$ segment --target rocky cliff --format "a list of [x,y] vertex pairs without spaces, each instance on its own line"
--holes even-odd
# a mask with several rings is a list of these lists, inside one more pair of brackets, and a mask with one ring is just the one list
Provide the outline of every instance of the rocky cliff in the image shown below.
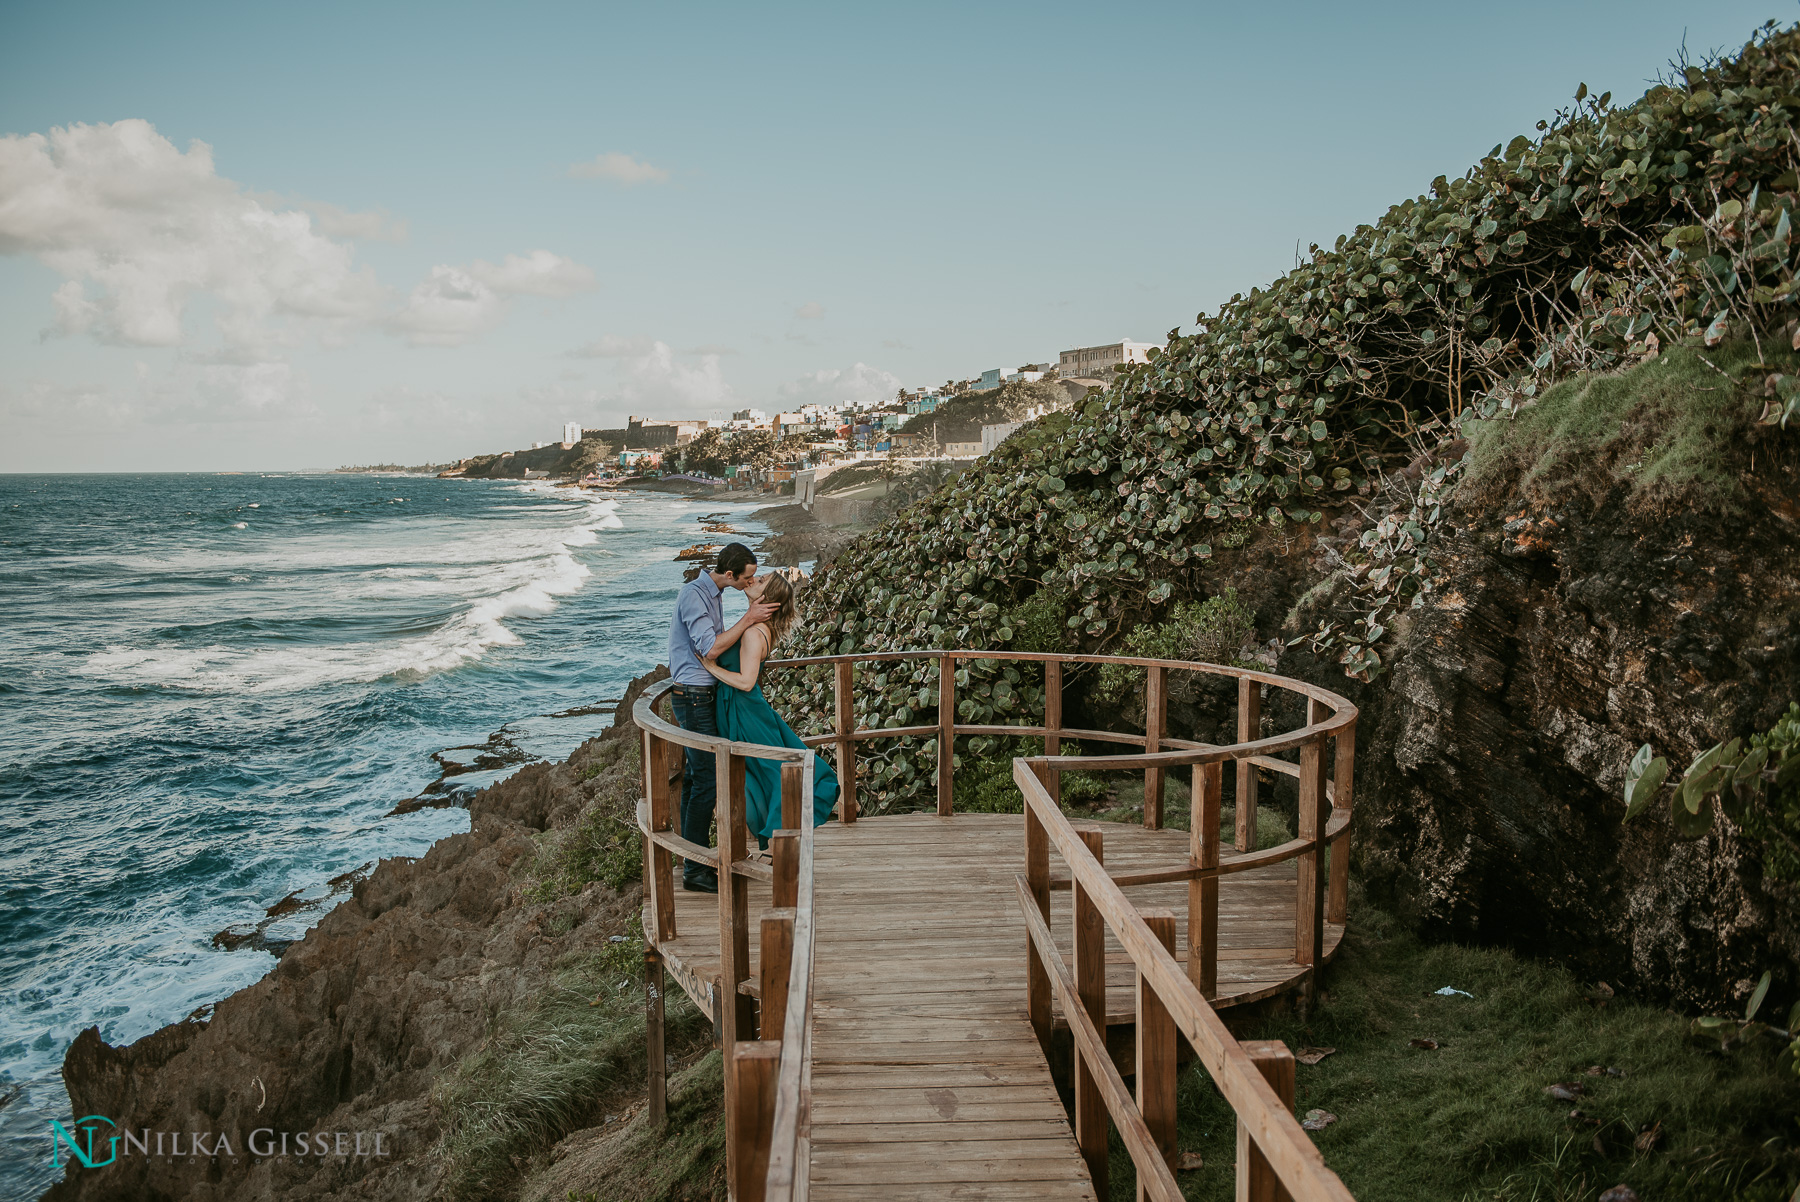
[[1279,667],[1346,692],[1365,710],[1359,726],[1358,859],[1365,882],[1428,932],[1476,941],[1503,942],[1566,961],[1580,976],[1686,1006],[1716,1006],[1741,996],[1766,968],[1791,987],[1800,958],[1792,887],[1766,878],[1757,849],[1724,824],[1699,840],[1677,839],[1664,809],[1631,826],[1621,824],[1623,771],[1635,747],[1648,741],[1678,765],[1722,739],[1768,728],[1800,691],[1800,489],[1794,447],[1767,440],[1754,471],[1744,448],[1741,502],[1731,511],[1635,512],[1623,485],[1600,496],[1538,496],[1516,482],[1465,503],[1435,555],[1443,575],[1430,600],[1401,620],[1389,674],[1360,686],[1295,646]]
[[[101,1114],[133,1133],[150,1131],[150,1157],[127,1145],[113,1164],[89,1170],[74,1164],[46,1197],[61,1202],[339,1198],[422,1199],[481,1192],[480,1166],[445,1144],[446,1128],[460,1121],[444,1086],[490,1043],[499,1046],[513,1016],[541,1006],[574,965],[617,961],[615,938],[637,948],[639,890],[588,879],[579,860],[625,848],[625,860],[635,861],[635,839],[618,837],[640,787],[629,707],[651,676],[630,688],[613,729],[581,746],[564,764],[530,766],[471,800],[471,831],[442,840],[419,860],[385,860],[257,983],[221,1001],[209,1014],[172,1025],[126,1047],[110,1047],[90,1028],[67,1052],[63,1071],[75,1115]],[[569,1111],[542,1127],[540,1144],[601,1117],[591,1112],[631,1078],[628,1064],[615,1077],[575,1082]],[[301,1132],[322,1133],[331,1155],[297,1156]],[[163,1152],[204,1150],[215,1154],[155,1156],[157,1132],[178,1134]],[[642,1003],[627,989],[608,1005],[631,1012]],[[256,1156],[286,1132],[287,1156]],[[599,974],[603,996],[621,973]]]

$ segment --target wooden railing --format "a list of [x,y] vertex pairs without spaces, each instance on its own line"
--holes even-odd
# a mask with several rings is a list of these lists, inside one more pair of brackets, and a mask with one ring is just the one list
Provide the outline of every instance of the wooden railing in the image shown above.
[[[1218,882],[1225,875],[1297,859],[1296,962],[1315,971],[1325,954],[1324,924],[1345,918],[1356,709],[1333,692],[1273,674],[1221,665],[1133,657],[933,650],[815,657],[767,662],[776,670],[833,665],[833,729],[801,740],[810,748],[834,747],[843,823],[858,820],[856,745],[870,740],[911,737],[936,739],[936,812],[954,814],[953,743],[960,734],[1044,739],[1044,756],[1015,760],[1014,775],[1026,799],[1027,871],[1020,879],[1028,932],[1028,1005],[1041,1039],[1048,1040],[1053,992],[1060,999],[1078,1048],[1077,1135],[1104,1197],[1104,1106],[1131,1148],[1145,1196],[1179,1198],[1161,1158],[1173,1154],[1173,1029],[1185,1034],[1241,1117],[1240,1161],[1263,1164],[1302,1202],[1350,1199],[1291,1117],[1292,1061],[1277,1044],[1255,1060],[1231,1037],[1207,1000],[1217,995]],[[728,1180],[739,1201],[806,1197],[813,962],[812,752],[735,742],[685,731],[654,712],[671,687],[667,682],[645,691],[632,713],[643,734],[646,794],[637,811],[645,845],[645,886],[656,943],[677,937],[672,857],[678,855],[719,871],[720,978],[710,984],[725,1067]],[[1193,767],[1190,857],[1178,865],[1108,877],[1100,866],[1098,831],[1076,833],[1059,811],[1062,771],[1142,769],[1145,827],[1161,829],[1167,772]],[[1139,1050],[1154,1066],[1138,1075],[1139,1090],[1166,1067],[1165,1100],[1132,1107],[1105,1052],[1104,960],[1097,939],[1102,920],[1127,948],[1139,973]],[[1066,664],[1125,665],[1147,672],[1144,734],[1064,727],[1062,673]],[[959,663],[977,660],[1041,664],[1045,675],[1042,724],[956,723]],[[856,664],[937,660],[937,720],[907,727],[861,728],[855,722]],[[1237,678],[1237,742],[1220,747],[1169,735],[1167,721],[1170,671]],[[685,747],[711,753],[715,766],[720,851],[694,845],[675,833],[674,768]],[[745,758],[782,762],[782,824],[771,843],[772,865],[746,859]],[[1299,778],[1298,835],[1277,847],[1257,851],[1258,768]],[[1188,977],[1171,953],[1173,915],[1136,911],[1118,890],[1124,886],[1186,880],[1189,884]],[[662,956],[647,949],[652,1118],[663,1118],[666,1085],[661,1040]],[[1049,891],[1073,888],[1077,904],[1076,974],[1072,981],[1048,936]],[[1306,697],[1308,725],[1289,733],[1260,738],[1265,685]],[[761,916],[761,983],[749,981],[750,879],[770,881],[775,905]],[[1235,855],[1222,855],[1219,822],[1222,765],[1236,763]],[[1142,752],[1121,756],[1062,756],[1063,739],[1134,746]],[[1071,872],[1065,879],[1049,876],[1047,838],[1054,839]],[[1289,1110],[1260,1073],[1280,1078],[1285,1057]],[[1167,1036],[1146,1042],[1146,1023]],[[1336,749],[1328,781],[1326,743]],[[1298,763],[1276,758],[1297,749]],[[760,1031],[752,994],[761,999]]]
[[[1241,672],[1238,744],[1122,757],[1021,757],[1014,760],[1014,778],[1025,800],[1025,871],[1017,880],[1027,932],[1027,1007],[1040,1041],[1049,1047],[1053,998],[1060,1004],[1074,1038],[1076,1138],[1100,1197],[1107,1197],[1107,1122],[1117,1127],[1138,1173],[1138,1197],[1177,1202],[1182,1197],[1174,1179],[1176,1032],[1187,1039],[1238,1117],[1238,1198],[1289,1198],[1302,1202],[1350,1202],[1351,1196],[1293,1117],[1293,1056],[1279,1043],[1241,1045],[1223,1025],[1209,1000],[1217,996],[1218,882],[1226,875],[1296,859],[1295,962],[1307,971],[1302,987],[1310,991],[1325,955],[1325,921],[1342,922],[1347,899],[1347,837],[1356,709],[1339,696],[1300,682]],[[1183,863],[1108,876],[1100,826],[1073,826],[1060,810],[1056,782],[1062,770],[1141,766],[1150,771],[1192,767],[1189,857]],[[1222,857],[1219,830],[1222,768],[1228,760],[1239,765],[1239,847],[1253,842],[1255,770],[1263,765],[1299,777],[1298,837],[1274,848]],[[1132,1097],[1106,1049],[1105,935],[1109,929],[1135,966],[1136,1097]],[[1185,974],[1174,953],[1176,915],[1164,910],[1141,911],[1124,896],[1123,886],[1184,881],[1188,883],[1188,954]],[[1260,739],[1260,708],[1248,683],[1260,680],[1307,696],[1308,725],[1296,731]],[[1066,964],[1050,930],[1050,893],[1058,887],[1072,890],[1073,968]],[[1067,878],[1052,878],[1048,859],[1052,844],[1070,869]],[[1298,764],[1272,757],[1297,748]],[[1150,695],[1157,695],[1153,664]],[[1325,775],[1333,758],[1335,780]]]
[[[639,828],[645,839],[645,886],[656,943],[677,936],[672,855],[715,868],[719,884],[720,976],[710,985],[718,1037],[723,1050],[728,1179],[731,1196],[740,1200],[805,1198],[809,1148],[805,1101],[810,1075],[814,941],[814,828],[811,820],[814,752],[742,743],[686,731],[656,714],[655,707],[673,686],[666,682],[645,691],[632,713],[643,734],[647,797],[638,805]],[[687,746],[713,754],[717,794],[715,819],[722,844],[716,853],[676,835],[673,758]],[[781,825],[771,840],[769,865],[748,858],[745,785],[746,757],[781,762]],[[646,951],[651,1119],[660,1125],[666,1114],[666,1071],[662,1043],[663,957],[653,946]],[[752,987],[749,968],[749,880],[768,881],[773,905],[760,914],[760,980]]]

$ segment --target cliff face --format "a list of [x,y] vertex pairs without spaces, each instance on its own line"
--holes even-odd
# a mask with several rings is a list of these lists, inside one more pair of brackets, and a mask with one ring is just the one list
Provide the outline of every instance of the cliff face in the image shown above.
[[[441,1196],[446,1160],[434,1150],[444,1120],[431,1103],[434,1084],[484,1041],[507,1012],[530,1003],[569,956],[603,951],[612,935],[637,930],[637,888],[618,892],[598,882],[551,902],[532,900],[521,881],[538,854],[540,833],[571,827],[607,779],[592,767],[603,764],[631,776],[629,707],[651,676],[628,689],[616,726],[559,765],[533,765],[472,799],[472,831],[442,840],[419,860],[387,860],[285,955],[264,979],[220,1002],[208,1018],[177,1023],[123,1048],[108,1047],[93,1028],[82,1033],[67,1052],[63,1071],[75,1115],[104,1114],[128,1131],[181,1132],[181,1150],[191,1150],[193,1131],[215,1155],[150,1158],[130,1152],[104,1168],[69,1167],[67,1178],[45,1196],[55,1200],[211,1200],[320,1198],[421,1199]],[[331,1157],[258,1158],[247,1141],[256,1130],[325,1133]],[[385,1157],[353,1154],[372,1151],[377,1132]]]
[[1800,691],[1800,541],[1792,470],[1748,478],[1747,517],[1725,518],[1691,511],[1654,518],[1633,515],[1618,494],[1593,507],[1574,501],[1549,512],[1517,498],[1457,532],[1437,553],[1446,581],[1402,629],[1391,675],[1360,691],[1359,826],[1364,877],[1425,929],[1446,935],[1509,943],[1566,960],[1583,975],[1692,1005],[1717,1005],[1767,968],[1791,977],[1800,957],[1790,890],[1763,877],[1755,852],[1720,825],[1695,842],[1675,838],[1664,806],[1629,826],[1621,825],[1623,770],[1636,746],[1649,741],[1678,768],[1700,750],[1733,735],[1768,728]]

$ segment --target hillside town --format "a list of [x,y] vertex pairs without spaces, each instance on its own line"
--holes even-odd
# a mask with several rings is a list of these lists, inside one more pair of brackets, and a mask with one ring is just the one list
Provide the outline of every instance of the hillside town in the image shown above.
[[566,422],[557,440],[534,443],[530,451],[463,459],[442,475],[564,477],[592,487],[612,487],[626,480],[656,479],[729,489],[759,489],[805,493],[835,469],[874,460],[911,466],[934,461],[969,461],[989,452],[1017,430],[1046,413],[1068,408],[1090,391],[1104,388],[1120,371],[1147,361],[1163,343],[1124,340],[1061,351],[1056,361],[1025,364],[1013,371],[995,367],[970,378],[898,390],[892,398],[802,405],[788,412],[749,407],[714,419],[631,415],[623,428],[596,428],[574,420]]

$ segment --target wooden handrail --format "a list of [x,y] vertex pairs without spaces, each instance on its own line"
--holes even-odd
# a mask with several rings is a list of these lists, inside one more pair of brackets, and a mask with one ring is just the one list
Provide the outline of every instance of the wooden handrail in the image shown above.
[[[1014,778],[1025,798],[1028,824],[1037,824],[1068,865],[1073,878],[1175,1022],[1294,1202],[1354,1202],[1351,1194],[1331,1170],[1302,1128],[1176,961],[1093,856],[1036,775],[1040,766],[1022,758],[1014,760]],[[1035,956],[1053,971],[1062,960],[1046,929],[1039,935],[1042,913],[1029,881],[1041,868],[1029,862],[1020,897]],[[1141,1181],[1154,1174],[1161,1156],[1140,1154],[1132,1148]],[[1111,1063],[1103,1042],[1088,1050],[1092,1071],[1104,1076],[1102,1065]],[[1081,1024],[1080,1003],[1064,998],[1064,1011],[1073,1032]],[[1122,1135],[1126,1135],[1126,1122],[1114,1111]],[[1078,1056],[1085,1048],[1077,1036]],[[1027,848],[1035,846],[1028,830]],[[1051,972],[1053,988],[1061,984]]]
[[1081,1004],[1073,978],[1037,905],[1024,875],[1019,875],[1017,883],[1029,941],[1040,963],[1047,969],[1049,981],[1068,1021],[1079,1055],[1094,1071],[1102,1098],[1138,1170],[1140,1180],[1150,1197],[1160,1202],[1181,1202],[1182,1194],[1108,1052],[1105,1039]]
[[[1075,888],[1081,907],[1095,906],[1139,967],[1140,1009],[1159,1006],[1197,1049],[1235,1109],[1252,1105],[1251,1132],[1259,1147],[1277,1141],[1270,1161],[1312,1181],[1291,1140],[1295,1133],[1253,1106],[1267,1103],[1250,1079],[1263,1080],[1246,1057],[1224,1050],[1228,1037],[1209,1005],[1216,951],[1216,892],[1218,878],[1299,858],[1305,887],[1297,912],[1297,956],[1307,965],[1323,959],[1322,921],[1343,922],[1356,707],[1328,689],[1253,669],[1138,657],[954,649],[838,655],[767,661],[775,669],[833,664],[833,729],[802,739],[803,748],[764,746],[686,731],[656,712],[674,685],[666,680],[646,689],[631,711],[645,738],[646,796],[636,812],[644,844],[648,926],[658,943],[676,937],[671,859],[676,856],[720,870],[720,978],[712,992],[726,1058],[727,1177],[745,1198],[804,1199],[808,1189],[814,934],[813,749],[836,746],[842,821],[858,818],[855,745],[883,738],[934,739],[937,745],[937,811],[954,813],[952,760],[957,736],[1043,738],[1046,755],[1013,762],[1026,800],[1028,847],[1034,825],[1048,832],[1072,868],[1068,877],[1041,876],[1026,893],[1042,899],[1046,920],[1049,890]],[[1162,784],[1171,768],[1194,768],[1197,824],[1188,863],[1108,875],[1085,849],[1071,859],[1066,843],[1072,832],[1058,807],[1062,771],[1140,769],[1146,774],[1145,826],[1160,827]],[[1144,734],[1068,728],[1061,723],[1064,664],[1120,665],[1147,669],[1149,698]],[[792,947],[779,1041],[766,1025],[753,1046],[752,1007],[758,994],[779,994],[749,980],[747,879],[768,880],[792,917]],[[936,660],[939,702],[936,722],[902,727],[857,728],[853,691],[856,664]],[[957,723],[957,671],[976,660],[1044,664],[1045,696],[1042,724]],[[1170,671],[1223,676],[1239,680],[1238,742],[1225,747],[1169,734],[1165,715]],[[676,833],[670,784],[677,746],[710,755],[718,783],[721,849],[703,848]],[[1182,978],[1172,954],[1146,954],[1144,940],[1157,941],[1118,890],[1124,886],[1189,881],[1190,905],[1191,981]],[[745,760],[751,757],[783,765],[783,807],[782,852],[774,868],[746,859],[743,836]],[[1260,767],[1300,778],[1308,807],[1299,836],[1275,848],[1253,851],[1255,776]],[[1032,1022],[1047,1035],[1049,990],[1057,990],[1073,1031],[1078,1013],[1086,1025],[1076,1044],[1104,1055],[1104,1037],[1075,994],[1080,992],[1058,959],[1054,971],[1032,969]],[[1217,832],[1201,833],[1207,812],[1216,827],[1220,765],[1239,764],[1238,855],[1218,855]],[[1261,687],[1275,687],[1307,699],[1306,726],[1261,737]],[[1131,1102],[1115,1070],[1090,1057],[1088,1088],[1125,1132]],[[1064,739],[1140,747],[1134,755],[1059,756]],[[1139,1171],[1148,1196],[1175,1198],[1173,1180],[1144,1162]],[[1338,1192],[1294,1192],[1300,1202],[1342,1202],[1350,1197],[1319,1160],[1316,1167]],[[776,1054],[780,1053],[771,1084],[754,1065],[735,1066],[739,1046],[766,1061]],[[1143,1139],[1128,1137],[1135,1159],[1161,1140],[1132,1108]],[[1336,744],[1335,779],[1325,779],[1325,743]],[[651,984],[657,1030],[660,1035],[660,985]],[[1032,929],[1035,964],[1044,943]],[[1275,758],[1298,749],[1302,763]],[[1196,930],[1195,914],[1215,914]],[[1323,851],[1333,849],[1327,881]],[[1187,994],[1169,992],[1178,979]]]
[[[814,948],[814,829],[810,814],[815,772],[813,751],[751,744],[686,731],[663,718],[655,708],[673,687],[667,680],[647,689],[633,707],[633,718],[644,733],[647,796],[637,807],[638,826],[644,839],[649,893],[659,940],[675,935],[671,888],[658,884],[657,869],[670,881],[665,858],[670,853],[714,867],[719,872],[721,986],[715,993],[718,1023],[725,1052],[727,1175],[734,1198],[788,1202],[807,1196]],[[780,878],[790,860],[773,866],[748,860],[744,834],[744,759],[779,761],[783,770],[783,820],[798,820],[792,906],[772,909],[768,915],[793,925],[785,998],[757,998],[783,1015],[778,1043],[768,1028],[759,1042],[748,1022],[750,999],[777,991],[758,987],[749,979],[747,878],[771,882],[778,903],[790,884]],[[676,745],[711,753],[715,761],[721,846],[716,850],[702,847],[659,825],[670,820],[665,749]],[[659,1045],[660,1023],[653,1017],[651,1047]],[[777,831],[778,846],[797,832]],[[661,789],[661,807],[652,802]]]
[[[809,812],[802,815],[792,957],[785,1018],[781,1037],[782,1051],[775,1089],[775,1101],[765,1198],[773,1202],[794,1202],[806,1196],[809,1169],[811,1053],[813,1025],[813,970],[815,951],[814,878],[814,826]],[[809,759],[804,766],[804,797],[810,812],[814,769]]]

